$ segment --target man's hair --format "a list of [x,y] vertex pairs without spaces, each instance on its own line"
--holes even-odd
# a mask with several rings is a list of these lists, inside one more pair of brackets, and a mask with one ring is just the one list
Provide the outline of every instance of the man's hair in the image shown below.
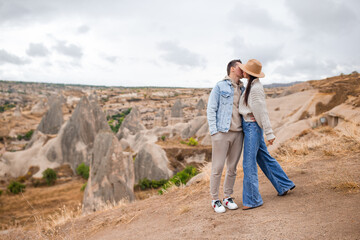
[[235,66],[237,62],[242,63],[240,59],[236,59],[231,61],[230,61],[227,66],[227,75],[231,74],[230,73],[231,66],[232,67],[234,67]]

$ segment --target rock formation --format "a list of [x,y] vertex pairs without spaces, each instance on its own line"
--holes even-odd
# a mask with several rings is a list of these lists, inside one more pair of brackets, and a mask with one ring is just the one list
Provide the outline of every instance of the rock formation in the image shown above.
[[115,206],[121,199],[126,199],[132,202],[135,198],[133,190],[134,182],[134,170],[132,156],[128,153],[123,152],[118,140],[111,131],[102,131],[95,137],[94,148],[94,153],[90,163],[90,174],[86,189],[85,190],[83,202],[83,212],[96,211],[101,209],[109,205]]
[[135,183],[138,183],[140,180],[145,178],[153,180],[167,179],[171,177],[172,173],[168,167],[169,160],[167,159],[165,151],[159,146],[153,143],[146,143],[143,147],[138,153],[135,159],[134,165],[135,177]]
[[163,126],[165,122],[165,118],[164,109],[161,108],[155,115],[154,124],[154,126]]
[[60,100],[60,99],[53,101],[49,109],[43,117],[41,121],[36,130],[40,131],[45,134],[57,134],[61,127],[63,123],[63,119],[62,106]]
[[105,116],[100,107],[95,100],[90,101],[84,96],[77,106],[71,117],[67,122],[63,124],[58,133],[57,136],[41,133],[41,131],[37,131],[32,138],[29,144],[30,147],[23,151],[13,152],[8,152],[4,153],[0,160],[0,176],[8,174],[14,177],[23,175],[30,166],[39,166],[40,170],[35,177],[41,177],[41,173],[48,167],[53,168],[68,163],[74,172],[76,167],[84,161],[88,166],[92,157],[95,137],[98,132],[102,130],[110,130],[106,120]]
[[177,99],[173,106],[171,108],[171,113],[169,121],[170,126],[180,122],[183,122],[184,113],[183,112],[183,106],[180,99]]
[[174,104],[171,109],[171,117],[174,118],[179,118],[183,117],[183,107],[180,99],[178,99]]
[[204,115],[205,111],[205,104],[203,99],[201,98],[196,105],[197,113],[198,111],[197,116],[201,116]]
[[133,107],[129,115],[127,115],[122,123],[120,128],[117,134],[118,139],[120,139],[128,135],[129,134],[134,135],[138,132],[147,128],[141,123],[140,118],[140,113],[138,109],[139,108]]
[[43,100],[41,100],[37,102],[31,109],[30,113],[34,115],[39,116],[43,115],[47,110],[47,106],[48,107],[45,101]]
[[[181,133],[181,137],[184,139],[186,139],[195,136],[195,135],[198,131],[201,128],[205,125],[207,125],[207,120],[205,116],[199,116],[201,117],[197,117],[190,121],[187,126]],[[205,132],[204,136],[206,134]]]
[[19,103],[17,106],[16,104],[16,108],[13,114],[14,117],[16,118],[20,118],[22,116],[20,108],[20,107]]
[[73,169],[83,162],[89,164],[92,155],[92,151],[95,138],[96,134],[101,130],[111,130],[107,123],[105,116],[101,109],[95,101],[89,101],[86,97],[82,97],[70,119],[68,121],[64,129],[62,136],[60,136],[61,140],[62,162],[69,162]]

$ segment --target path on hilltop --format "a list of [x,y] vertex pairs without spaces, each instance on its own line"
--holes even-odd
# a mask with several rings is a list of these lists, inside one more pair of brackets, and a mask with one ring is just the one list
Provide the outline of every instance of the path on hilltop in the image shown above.
[[[240,209],[227,212],[223,214],[216,214],[210,206],[208,190],[208,182],[201,182],[195,185],[170,192],[162,196],[156,196],[129,204],[120,208],[87,216],[75,222],[76,228],[72,227],[74,238],[83,239],[192,239],[330,239],[360,239],[360,194],[358,190],[350,192],[345,188],[334,189],[334,177],[360,176],[360,153],[356,153],[350,157],[324,156],[318,157],[314,154],[307,156],[303,163],[282,162],[281,164],[289,176],[297,186],[295,190],[283,197],[278,197],[273,187],[263,174],[259,172],[260,189],[264,202],[262,207],[246,211]],[[235,201],[241,205],[242,183],[242,175],[240,169],[239,176],[235,185]]]

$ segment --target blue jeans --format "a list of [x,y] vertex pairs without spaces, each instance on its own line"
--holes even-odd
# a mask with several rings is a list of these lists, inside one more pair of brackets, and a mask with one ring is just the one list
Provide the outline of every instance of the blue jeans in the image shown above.
[[249,207],[256,207],[262,205],[263,201],[259,192],[259,188],[257,168],[257,163],[266,176],[280,195],[287,191],[295,185],[287,176],[279,164],[269,153],[263,137],[263,131],[256,122],[246,122],[242,119],[242,124],[244,135],[243,169],[244,173],[243,188],[243,205]]

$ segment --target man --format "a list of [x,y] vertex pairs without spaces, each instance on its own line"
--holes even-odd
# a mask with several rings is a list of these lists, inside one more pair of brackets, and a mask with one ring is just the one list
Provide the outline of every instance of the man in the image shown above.
[[[215,212],[222,213],[226,211],[225,206],[229,209],[237,209],[238,207],[231,197],[235,181],[237,169],[237,165],[239,161],[242,149],[243,141],[243,135],[241,123],[241,117],[238,111],[240,96],[245,89],[240,79],[243,78],[243,73],[239,66],[242,62],[239,60],[233,60],[228,63],[227,70],[227,75],[222,81],[218,82],[212,90],[209,97],[207,109],[207,118],[212,141],[212,168],[210,180],[210,191],[212,198],[211,204]],[[226,161],[227,168],[224,186],[224,197],[222,203],[219,199],[219,190],[220,182],[225,162]]]

